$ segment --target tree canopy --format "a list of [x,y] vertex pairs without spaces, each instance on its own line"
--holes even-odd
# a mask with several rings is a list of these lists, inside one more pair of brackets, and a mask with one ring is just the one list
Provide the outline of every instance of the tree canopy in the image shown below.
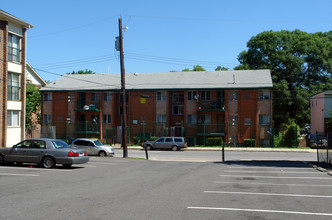
[[66,73],[67,75],[76,74],[95,74],[95,72],[91,70],[86,70],[88,69],[84,70],[74,71],[70,73]]
[[276,126],[286,122],[290,119],[295,119],[298,124],[303,125],[310,121],[310,113],[309,96],[332,88],[331,69],[332,71],[332,31],[324,33],[320,32],[316,33],[307,33],[299,30],[289,31],[265,31],[251,38],[247,44],[248,50],[241,52],[238,57],[240,65],[234,68],[235,70],[246,69],[270,69],[274,86],[273,93],[273,113]]
[[[39,87],[37,87],[33,84],[29,82],[27,82],[26,86],[26,90],[27,94],[26,97],[26,112],[25,116],[26,124],[25,122],[26,129],[30,134],[32,130],[34,128],[34,124],[39,123],[40,119],[41,101],[41,95],[39,91]],[[37,116],[36,117],[37,121],[34,121],[33,115]]]

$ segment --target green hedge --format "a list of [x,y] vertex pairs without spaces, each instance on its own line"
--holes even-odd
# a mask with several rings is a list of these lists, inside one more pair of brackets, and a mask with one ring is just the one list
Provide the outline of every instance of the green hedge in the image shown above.
[[244,139],[244,147],[255,147],[256,145],[256,140],[254,139]]
[[208,146],[222,146],[223,144],[223,139],[221,138],[208,138]]

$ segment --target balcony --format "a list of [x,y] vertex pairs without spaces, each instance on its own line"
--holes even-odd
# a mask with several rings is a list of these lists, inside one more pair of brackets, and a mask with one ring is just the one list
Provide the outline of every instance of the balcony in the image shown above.
[[79,104],[75,110],[76,111],[89,111],[92,112],[90,111],[94,112],[97,111],[98,112],[100,111],[100,107],[99,102],[96,102],[92,104],[79,103]]
[[220,101],[219,102],[215,101],[201,101],[199,102],[198,103],[198,111],[225,111],[224,107],[224,103]]
[[78,122],[74,123],[75,129],[75,134],[100,134],[100,124],[98,123],[82,121],[80,122]]

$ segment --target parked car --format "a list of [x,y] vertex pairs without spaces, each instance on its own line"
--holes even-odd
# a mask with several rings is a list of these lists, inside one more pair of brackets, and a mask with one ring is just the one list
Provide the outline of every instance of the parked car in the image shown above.
[[183,137],[161,137],[154,141],[143,142],[142,147],[148,149],[146,150],[157,149],[170,149],[174,151],[180,150],[181,148],[185,148],[187,147],[187,143],[185,142]]
[[97,155],[102,157],[105,156],[114,156],[115,152],[112,146],[108,145],[103,145],[100,141],[92,139],[82,138],[77,138],[79,139],[75,139],[72,143],[72,147],[76,147],[80,149],[83,149],[87,151],[88,155]]
[[0,165],[7,163],[34,163],[41,164],[45,168],[52,168],[56,166],[56,164],[61,164],[65,167],[69,167],[73,164],[78,164],[87,163],[89,160],[89,158],[86,151],[81,149],[72,149],[65,141],[54,139],[41,138],[37,139],[31,139],[25,140],[9,148],[0,148]]

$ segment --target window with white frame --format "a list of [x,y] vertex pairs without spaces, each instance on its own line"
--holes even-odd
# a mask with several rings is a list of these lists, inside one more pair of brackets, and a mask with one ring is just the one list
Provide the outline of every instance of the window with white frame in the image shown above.
[[110,92],[106,92],[104,93],[103,94],[103,101],[109,102],[112,101],[112,93]]
[[20,93],[21,89],[20,84],[20,75],[18,74],[13,73],[9,72],[8,75],[8,100],[20,100]]
[[165,101],[166,101],[166,91],[158,91],[156,94],[156,99],[158,102]]
[[210,91],[201,91],[200,94],[200,99],[203,101],[210,101]]
[[271,116],[262,114],[260,115],[259,116],[259,125],[269,125],[270,123],[270,117]]
[[184,94],[182,93],[174,93],[172,96],[172,102],[175,103],[183,103],[184,101]]
[[195,100],[196,92],[194,91],[188,91],[187,94],[187,100],[190,101],[194,101]]
[[196,123],[196,115],[187,115],[187,124],[190,125],[195,125]]
[[112,119],[111,115],[107,114],[104,114],[103,117],[103,124],[111,124],[112,123]]
[[7,113],[7,126],[20,126],[20,121],[19,119],[20,111],[14,110],[8,110]]
[[258,93],[258,99],[261,100],[270,100],[270,91],[268,90],[259,90]]
[[166,123],[166,115],[164,114],[157,114],[156,118],[156,122],[157,124],[161,124]]
[[182,105],[173,105],[172,108],[172,114],[175,115],[184,115],[184,106]]
[[21,37],[18,36],[10,33],[8,35],[8,60],[14,62],[21,62]]

